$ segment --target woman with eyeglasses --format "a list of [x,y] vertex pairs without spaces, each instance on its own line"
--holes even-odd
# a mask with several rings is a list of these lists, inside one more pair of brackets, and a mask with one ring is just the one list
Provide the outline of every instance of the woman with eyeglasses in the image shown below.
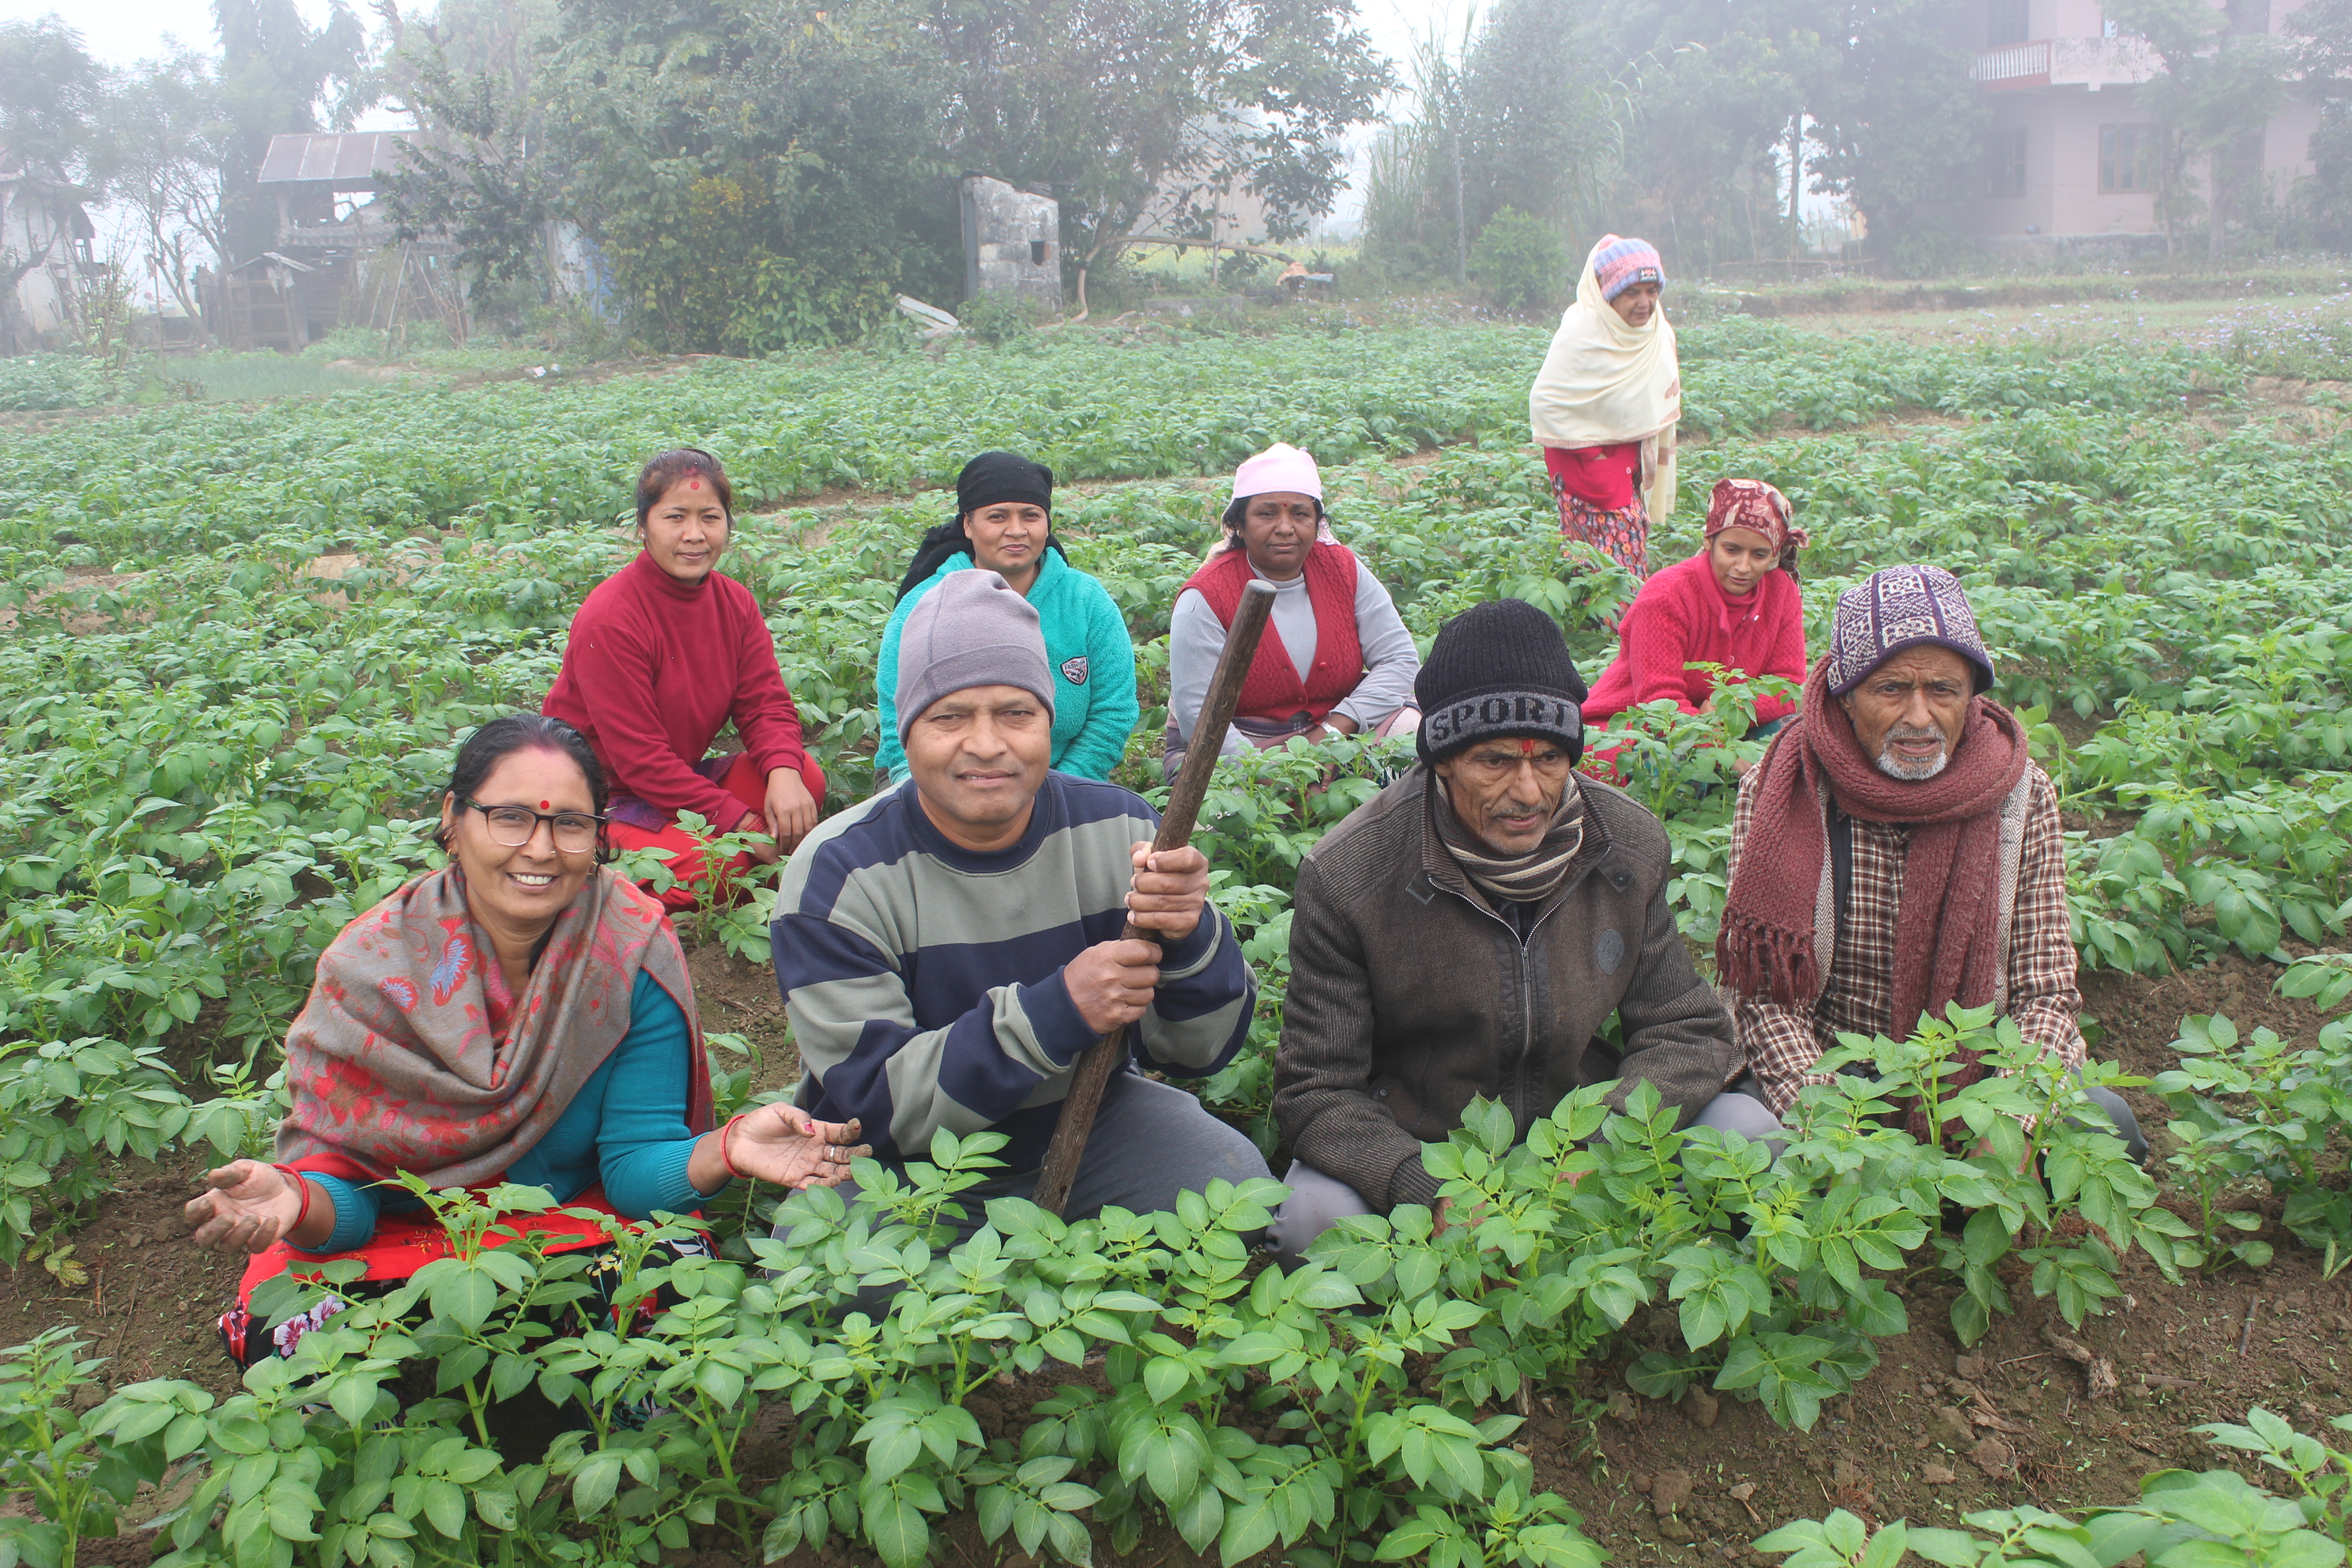
[[[644,466],[635,488],[640,555],[590,593],[572,620],[561,669],[541,710],[585,735],[613,786],[609,839],[618,849],[660,848],[677,882],[659,896],[668,910],[691,909],[710,869],[704,837],[677,825],[679,812],[695,812],[715,835],[740,831],[762,836],[751,850],[720,869],[721,878],[782,858],[816,825],[826,791],[825,775],[806,754],[796,707],[784,683],[762,613],[748,588],[715,569],[730,542],[732,487],[718,459],[698,448],[661,452]],[[713,740],[731,720],[743,750],[705,758]]]
[[[532,1184],[555,1200],[637,1222],[657,1212],[690,1215],[739,1175],[793,1188],[840,1183],[860,1153],[858,1125],[819,1122],[787,1104],[760,1107],[712,1131],[712,1093],[688,967],[660,903],[605,865],[606,783],[593,751],[572,726],[541,715],[517,715],[485,724],[460,749],[441,806],[437,840],[449,860],[352,921],[320,957],[310,999],[289,1032],[285,1056],[291,1108],[277,1131],[276,1162],[239,1159],[207,1173],[205,1191],[184,1207],[198,1245],[250,1258],[238,1301],[220,1325],[233,1358],[247,1365],[290,1351],[320,1310],[266,1332],[247,1307],[255,1286],[289,1268],[352,1256],[369,1265],[359,1292],[389,1288],[446,1250],[439,1226],[395,1177],[420,1176],[430,1189]],[[511,1222],[552,1236],[550,1251],[609,1246],[602,1225],[553,1213]]]

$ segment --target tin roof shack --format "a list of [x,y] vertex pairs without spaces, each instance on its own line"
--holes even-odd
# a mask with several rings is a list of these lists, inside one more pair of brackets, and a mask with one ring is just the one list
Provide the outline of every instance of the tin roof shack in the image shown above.
[[93,254],[95,229],[83,206],[94,194],[62,181],[45,177],[26,168],[5,148],[0,148],[0,355],[39,352],[70,331],[78,321],[82,289],[106,270]]
[[1010,293],[1053,312],[1063,307],[1057,202],[1052,197],[1021,190],[1001,180],[969,173],[962,179],[961,205],[966,268],[965,299],[971,300],[984,293]]
[[434,236],[404,242],[370,199],[404,163],[400,132],[283,134],[272,138],[257,181],[278,198],[278,222],[275,248],[221,273],[205,310],[224,324],[223,337],[235,349],[278,348],[292,353],[340,325],[361,325],[381,331],[418,320],[437,321],[458,341],[466,335],[465,299],[453,261],[455,244]]

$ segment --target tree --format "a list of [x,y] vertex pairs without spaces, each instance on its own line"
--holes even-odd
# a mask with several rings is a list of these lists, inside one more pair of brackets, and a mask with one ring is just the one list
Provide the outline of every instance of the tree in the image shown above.
[[1784,207],[1780,154],[1792,123],[1807,111],[1840,63],[1835,43],[1843,19],[1830,0],[1613,0],[1598,14],[1594,44],[1605,58],[1622,61],[1633,108],[1625,138],[1622,176],[1613,192],[1607,228],[1643,235],[1660,245],[1671,270],[1696,271],[1722,261],[1780,257],[1794,206]]
[[1475,194],[1474,228],[1482,231],[1504,209],[1514,209],[1545,224],[1561,237],[1595,232],[1602,199],[1623,160],[1621,89],[1592,59],[1589,26],[1572,0],[1500,0],[1466,62],[1463,84],[1465,175],[1468,190]]
[[2303,37],[2296,54],[2305,93],[2319,101],[2320,118],[2308,146],[2315,168],[2305,197],[2319,237],[2336,245],[2352,244],[2352,0],[2312,0],[2294,14],[2291,26]]
[[105,151],[98,129],[98,111],[109,88],[107,74],[86,51],[79,33],[53,14],[36,20],[0,23],[0,149],[16,167],[56,182],[93,184],[104,179]]
[[530,158],[530,134],[538,116],[527,100],[518,103],[491,71],[477,71],[461,79],[453,72],[445,51],[436,47],[409,71],[401,94],[421,122],[418,135],[402,142],[405,165],[392,174],[380,199],[404,241],[430,233],[444,233],[457,245],[457,265],[478,282],[540,279],[543,229],[559,209],[559,192],[548,160]]
[[1469,211],[1463,144],[1465,132],[1465,69],[1476,38],[1477,18],[1475,8],[1465,16],[1460,45],[1452,47],[1435,26],[1413,42],[1410,63],[1413,111],[1382,127],[1370,146],[1363,239],[1368,257],[1408,278],[1447,276],[1466,282],[1470,243]]
[[1950,210],[1979,170],[1986,111],[1969,73],[1970,56],[1947,40],[1940,24],[1948,8],[1939,0],[1850,0],[1833,34],[1840,41],[1835,66],[1811,98],[1817,135],[1826,151],[1815,170],[1815,192],[1844,195],[1866,219],[1871,249],[1906,271],[1929,270],[1941,263],[1949,239],[1937,236],[1935,213]]
[[[96,110],[107,89],[107,73],[87,54],[79,33],[53,14],[35,21],[0,23],[0,168],[12,168],[48,189],[21,188],[16,201],[48,207],[42,221],[22,220],[22,231],[37,238],[27,251],[0,244],[0,344],[30,341],[30,327],[18,317],[16,286],[29,271],[65,258],[59,253],[73,243],[72,227],[84,190],[103,181],[109,154],[96,123]],[[82,312],[80,268],[68,265],[62,272],[65,308],[77,319]]]
[[221,103],[217,80],[205,58],[186,50],[141,67],[104,106],[103,122],[113,167],[108,193],[129,206],[141,222],[148,260],[201,334],[205,330],[192,275],[200,252],[209,253],[215,266],[224,265],[229,253],[224,173],[235,156],[236,129]]
[[1393,77],[1355,20],[1354,0],[930,0],[923,31],[950,68],[945,150],[957,163],[1031,188],[1050,189],[1060,202],[1064,243],[1084,268],[1108,262],[1150,214],[1166,205],[1203,218],[1238,190],[1265,201],[1269,238],[1292,238],[1331,205],[1345,181],[1344,133],[1370,121]]
[[2280,105],[2294,61],[2288,47],[2266,32],[2239,31],[2233,9],[2217,12],[2201,0],[2109,0],[2106,12],[2123,26],[2145,39],[2162,61],[2163,72],[2138,89],[2139,101],[2155,116],[2167,146],[2158,172],[2158,205],[2172,249],[2180,219],[2191,216],[2194,205],[2189,164],[2201,156],[2207,164],[2208,259],[2221,259],[2229,207],[2247,178],[2235,155],[2243,140],[2265,127]]
[[1599,229],[1606,195],[1623,165],[1625,106],[1618,84],[1602,69],[1590,25],[1570,0],[1502,0],[1480,26],[1474,12],[1457,50],[1433,34],[1416,45],[1413,65],[1416,110],[1385,132],[1377,145],[1366,222],[1368,247],[1404,274],[1475,273],[1473,245],[1506,210],[1519,217],[1507,247],[1527,254],[1527,223],[1549,230],[1555,246],[1580,258]]
[[888,310],[895,288],[936,293],[961,271],[951,174],[939,153],[948,87],[938,59],[889,0],[861,0],[807,14],[724,0],[565,0],[560,45],[546,67],[546,153],[561,184],[550,210],[578,223],[596,244],[626,305],[648,335],[668,347],[760,352],[789,342],[850,337]]
[[[373,102],[364,89],[369,79],[366,32],[346,0],[332,0],[325,26],[313,29],[304,19],[295,0],[213,0],[213,13],[222,48],[217,78],[220,104],[232,129],[221,167],[224,226],[231,264],[272,247],[276,241],[276,204],[257,184],[257,176],[272,136],[319,131],[322,119],[343,127]],[[341,89],[329,103],[330,85]]]

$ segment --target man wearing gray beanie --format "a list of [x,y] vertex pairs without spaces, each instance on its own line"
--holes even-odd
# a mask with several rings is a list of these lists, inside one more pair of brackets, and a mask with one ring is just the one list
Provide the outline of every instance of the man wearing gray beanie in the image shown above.
[[[805,1073],[796,1102],[814,1114],[861,1121],[884,1163],[926,1158],[934,1131],[1002,1132],[1004,1173],[961,1195],[966,1236],[982,1225],[989,1197],[1030,1195],[1076,1060],[1102,1032],[1128,1024],[1130,1059],[1111,1079],[1068,1201],[1073,1220],[1113,1205],[1140,1213],[1173,1208],[1179,1192],[1270,1174],[1255,1144],[1189,1096],[1138,1071],[1204,1078],[1226,1066],[1248,1034],[1256,985],[1229,922],[1207,902],[1207,861],[1196,848],[1152,853],[1158,814],[1129,789],[1049,770],[1054,686],[1036,610],[995,572],[971,570],[948,575],[908,616],[899,641],[898,714],[910,776],[819,826],[792,856],[780,889],[771,951]],[[1129,917],[1152,941],[1120,940]]]

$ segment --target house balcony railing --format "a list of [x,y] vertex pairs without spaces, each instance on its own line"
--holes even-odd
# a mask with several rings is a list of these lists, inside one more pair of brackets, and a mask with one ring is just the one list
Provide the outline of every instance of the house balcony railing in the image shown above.
[[1970,71],[1971,79],[1987,88],[2049,84],[2051,44],[2047,39],[2008,46],[1979,54]]
[[[294,255],[323,251],[372,252],[401,244],[398,227],[388,216],[378,216],[364,209],[352,216],[338,222],[283,222],[278,226],[277,249]],[[413,242],[420,251],[430,254],[454,253],[455,246],[444,234],[433,230]]]
[[2145,40],[2135,37],[2077,37],[2039,40],[2011,45],[1979,53],[1970,69],[1970,77],[1983,90],[1995,91],[2030,88],[2078,86],[2095,91],[2104,87],[2132,86],[2147,80],[2160,70],[2160,63]]
[[339,222],[283,223],[278,227],[278,247],[280,250],[340,249],[374,250],[396,242],[397,226],[388,221],[363,216]]

